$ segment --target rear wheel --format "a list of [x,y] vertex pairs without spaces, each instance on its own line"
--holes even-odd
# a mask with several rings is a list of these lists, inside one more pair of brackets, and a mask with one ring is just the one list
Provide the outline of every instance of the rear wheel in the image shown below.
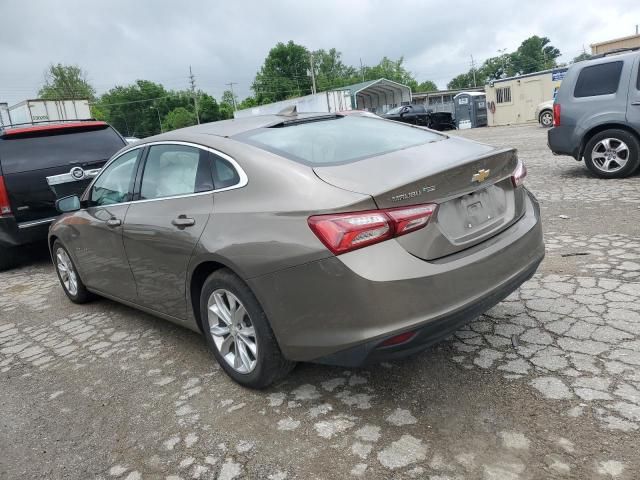
[[551,110],[545,110],[540,113],[539,118],[539,122],[542,126],[546,128],[550,128],[553,124],[553,114]]
[[201,292],[200,309],[204,333],[210,347],[219,364],[231,378],[241,385],[252,388],[264,388],[285,377],[296,364],[285,359],[281,352],[263,309],[247,285],[229,270],[223,269],[212,273],[205,282]]
[[93,295],[88,291],[83,283],[71,258],[64,246],[57,239],[53,245],[53,261],[59,279],[65,293],[72,302],[80,304],[85,303],[92,299]]
[[637,138],[625,130],[611,129],[595,134],[587,143],[585,147],[584,157],[586,166],[596,175],[602,178],[623,178],[629,176],[637,169],[640,164],[640,146]]

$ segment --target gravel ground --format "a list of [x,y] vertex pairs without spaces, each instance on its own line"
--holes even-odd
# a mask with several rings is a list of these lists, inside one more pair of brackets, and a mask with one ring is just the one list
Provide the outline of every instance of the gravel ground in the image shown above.
[[508,299],[435,348],[407,360],[356,370],[302,364],[282,383],[264,392],[247,391],[232,383],[215,364],[199,335],[105,299],[81,307],[67,302],[46,256],[0,276],[0,478],[207,479],[263,478],[268,479],[418,478],[441,479],[541,479],[545,478],[630,479],[640,478],[640,229],[640,176],[615,182],[593,178],[582,164],[569,158],[552,156],[546,147],[546,131],[534,125],[470,130],[458,134],[495,145],[516,146],[529,169],[528,186],[541,200],[548,253],[537,275]]

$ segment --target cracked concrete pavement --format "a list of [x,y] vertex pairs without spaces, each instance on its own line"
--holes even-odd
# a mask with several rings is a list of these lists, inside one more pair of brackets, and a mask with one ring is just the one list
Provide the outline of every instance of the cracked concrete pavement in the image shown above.
[[582,164],[569,158],[552,156],[546,147],[546,132],[535,125],[461,131],[457,134],[492,144],[517,147],[530,172],[526,184],[541,200],[548,254],[536,276],[503,302],[438,346],[412,358],[356,370],[302,364],[283,382],[264,392],[243,390],[222,374],[199,335],[105,299],[78,307],[65,299],[45,254],[0,276],[0,478],[209,479],[263,478],[275,480],[307,478],[480,479],[538,479],[542,478],[631,479],[640,477],[640,301],[640,177],[611,181],[595,179]]

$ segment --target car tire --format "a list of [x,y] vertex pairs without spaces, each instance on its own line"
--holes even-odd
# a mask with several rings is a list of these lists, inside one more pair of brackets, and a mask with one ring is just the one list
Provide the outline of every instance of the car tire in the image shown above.
[[75,265],[67,250],[58,239],[52,245],[52,256],[55,269],[64,292],[71,301],[78,304],[82,304],[91,300],[96,297],[87,290],[79,275]]
[[295,363],[284,358],[265,313],[250,288],[237,276],[227,269],[220,269],[209,275],[202,288],[200,298],[200,312],[204,334],[212,352],[221,367],[237,383],[247,388],[262,389],[282,379],[295,367]]
[[549,128],[554,125],[553,124],[553,112],[550,110],[543,110],[539,115],[538,119],[541,126],[545,128]]
[[[640,144],[637,138],[632,134],[624,130],[618,129],[610,129],[598,133],[591,137],[585,146],[584,153],[585,164],[593,174],[601,178],[624,178],[634,173],[640,165]],[[620,152],[616,151],[621,148]]]

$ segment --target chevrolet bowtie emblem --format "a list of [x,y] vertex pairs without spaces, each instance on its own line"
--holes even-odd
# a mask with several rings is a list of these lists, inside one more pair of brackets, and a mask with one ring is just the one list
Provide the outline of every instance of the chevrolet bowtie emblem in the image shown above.
[[472,177],[472,182],[476,182],[480,183],[484,181],[488,178],[490,174],[490,170],[488,169],[482,169],[475,173]]

